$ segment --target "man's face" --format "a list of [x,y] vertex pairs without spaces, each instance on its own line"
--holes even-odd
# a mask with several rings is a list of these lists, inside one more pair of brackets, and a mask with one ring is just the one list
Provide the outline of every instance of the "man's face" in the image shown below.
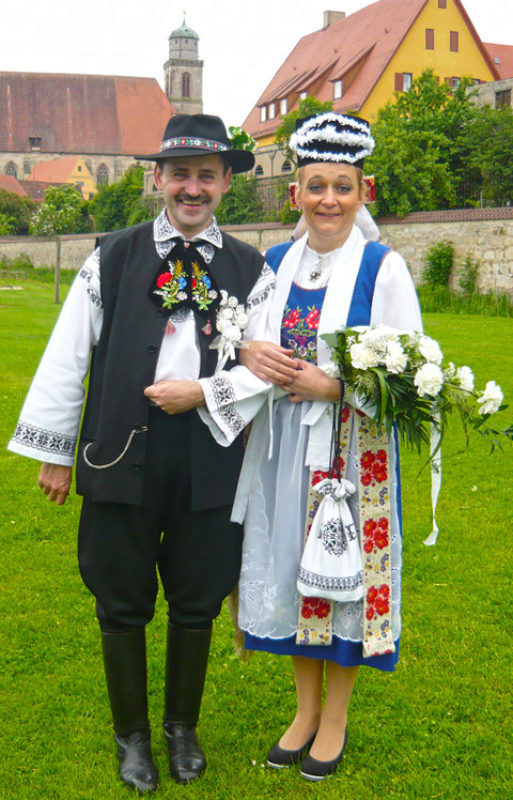
[[223,194],[228,190],[231,178],[231,169],[225,170],[225,165],[221,157],[217,155],[169,158],[155,166],[155,182],[158,189],[162,190],[170,223],[188,238],[198,234],[208,226]]

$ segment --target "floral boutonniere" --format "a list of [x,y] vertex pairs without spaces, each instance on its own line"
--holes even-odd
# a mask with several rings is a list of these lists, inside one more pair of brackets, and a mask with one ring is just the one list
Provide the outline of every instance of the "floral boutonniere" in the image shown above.
[[228,359],[235,359],[235,348],[240,348],[245,346],[242,339],[243,333],[248,323],[248,318],[245,307],[235,296],[229,296],[225,290],[221,290],[221,300],[219,309],[216,316],[216,328],[219,334],[210,345],[210,349],[218,349],[218,361],[215,372],[222,370]]
[[206,270],[202,270],[197,261],[192,261],[192,295],[193,299],[197,304],[199,310],[208,310],[213,301],[218,297],[218,292],[212,288],[212,281]]

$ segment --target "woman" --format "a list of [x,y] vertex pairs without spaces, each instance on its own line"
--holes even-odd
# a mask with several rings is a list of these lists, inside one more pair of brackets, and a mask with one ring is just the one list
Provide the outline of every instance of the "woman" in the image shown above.
[[[392,595],[380,604],[389,608],[390,625],[387,634],[366,632],[366,621],[379,607],[380,596],[362,584],[363,599],[335,602],[300,596],[296,584],[306,531],[316,508],[314,482],[330,469],[331,408],[341,400],[341,382],[334,376],[330,353],[320,335],[345,325],[383,323],[396,328],[421,330],[420,313],[412,280],[402,257],[380,245],[368,245],[354,222],[364,201],[363,162],[374,146],[368,123],[359,119],[329,112],[300,121],[290,143],[298,158],[299,171],[296,201],[303,214],[308,232],[296,243],[271,248],[266,260],[277,272],[277,284],[268,317],[265,340],[253,343],[241,353],[241,360],[261,379],[276,384],[271,402],[263,407],[253,423],[232,518],[245,524],[244,552],[239,595],[239,625],[246,633],[246,648],[292,655],[297,693],[297,715],[268,755],[269,766],[283,768],[302,760],[302,776],[317,781],[334,771],[341,760],[346,740],[347,710],[359,667],[363,664],[392,672],[398,657],[400,622],[400,577],[401,545],[399,481],[396,443],[392,440],[376,451],[378,460],[386,453],[389,482],[388,537],[389,579],[379,586]],[[364,457],[359,457],[356,427],[363,415],[354,415],[346,403],[342,410],[349,422],[344,476],[359,488],[349,503],[357,531],[363,523],[359,503],[365,486]],[[326,677],[326,699],[322,707],[323,673]],[[377,555],[383,541],[375,536]]]

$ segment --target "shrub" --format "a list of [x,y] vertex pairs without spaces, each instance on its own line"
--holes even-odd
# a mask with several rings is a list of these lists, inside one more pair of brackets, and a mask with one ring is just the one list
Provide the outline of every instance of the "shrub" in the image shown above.
[[460,277],[458,282],[465,295],[470,296],[474,295],[476,292],[476,285],[479,272],[480,264],[479,260],[474,260],[470,254],[467,254],[464,262],[462,274]]
[[432,287],[439,286],[448,286],[454,259],[454,251],[452,243],[448,241],[440,241],[432,246],[423,257],[424,268],[422,274],[423,281]]

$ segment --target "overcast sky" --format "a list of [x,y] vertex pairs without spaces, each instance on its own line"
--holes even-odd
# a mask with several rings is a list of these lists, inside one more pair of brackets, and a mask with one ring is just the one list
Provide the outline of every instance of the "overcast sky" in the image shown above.
[[[199,54],[204,63],[204,111],[221,115],[227,125],[242,123],[271,78],[301,37],[322,28],[324,9],[343,10],[348,14],[371,4],[372,0],[208,0],[188,0],[179,4],[165,0],[89,0],[83,3],[55,0],[45,3],[40,0],[3,0],[0,28],[0,71],[53,72],[155,77],[163,86],[163,64],[168,59],[169,34],[182,23],[184,9],[187,23],[200,37]],[[463,0],[464,5],[483,41],[513,45],[513,0]]]

